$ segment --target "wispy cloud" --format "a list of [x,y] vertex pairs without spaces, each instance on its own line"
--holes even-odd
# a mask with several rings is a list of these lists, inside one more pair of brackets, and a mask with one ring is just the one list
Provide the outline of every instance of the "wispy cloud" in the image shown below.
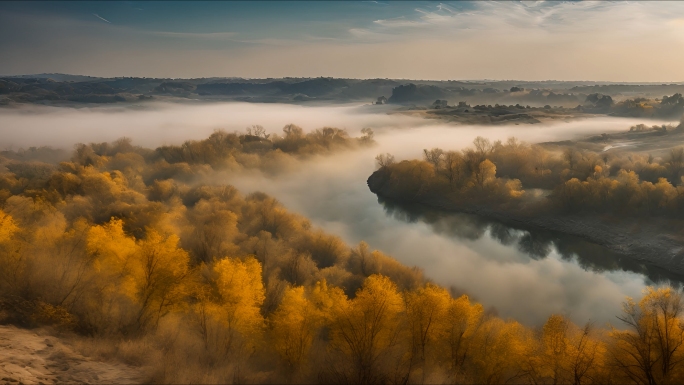
[[588,46],[623,42],[627,39],[647,40],[646,36],[651,35],[659,40],[666,39],[680,40],[684,33],[678,20],[684,12],[684,2],[617,2],[595,1],[567,2],[531,1],[519,2],[483,2],[470,3],[468,7],[441,3],[434,5],[422,4],[404,16],[376,20],[366,26],[349,29],[350,38],[360,39],[359,43],[397,41],[444,40],[448,42],[457,39],[476,39],[481,42],[488,39],[512,39],[521,43],[530,39],[549,44],[567,41],[581,42]]
[[112,23],[106,19],[95,13],[93,13],[93,17],[94,16],[103,21],[110,24]]
[[223,32],[203,33],[181,32],[154,31],[153,31],[152,32],[148,32],[149,34],[162,37],[177,38],[205,39],[215,39],[219,40],[226,39],[231,39],[238,35],[236,32]]

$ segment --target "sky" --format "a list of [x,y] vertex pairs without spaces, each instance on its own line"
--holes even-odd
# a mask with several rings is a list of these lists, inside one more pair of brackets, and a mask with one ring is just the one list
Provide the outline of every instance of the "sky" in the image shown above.
[[133,1],[99,2],[0,2],[0,75],[63,73],[110,77],[120,76],[188,78],[195,77],[330,77],[459,80],[501,79],[530,80],[576,80],[654,82],[684,82],[684,2],[580,1],[420,2],[378,1],[317,1],[143,2]]

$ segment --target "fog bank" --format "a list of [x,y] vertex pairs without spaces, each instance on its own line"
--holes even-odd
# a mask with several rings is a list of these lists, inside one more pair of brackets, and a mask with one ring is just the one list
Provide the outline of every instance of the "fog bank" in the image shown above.
[[[384,138],[395,142],[404,142],[417,153],[424,147],[437,145],[447,148],[463,147],[471,142],[478,135],[493,138],[505,138],[511,135],[532,142],[566,139],[590,133],[621,131],[644,121],[639,119],[613,118],[606,117],[549,124],[498,126],[453,126],[437,120],[425,119],[398,114],[387,114],[391,106],[356,105],[308,106],[281,104],[230,103],[150,103],[128,106],[102,106],[71,108],[30,105],[13,108],[0,108],[0,149],[36,146],[49,146],[61,148],[70,148],[77,142],[83,143],[112,141],[124,136],[132,138],[135,144],[151,147],[167,144],[178,144],[189,139],[204,139],[215,130],[240,131],[251,125],[263,125],[267,131],[280,133],[284,125],[294,123],[308,131],[326,126],[345,128],[354,136],[364,127],[371,127],[379,133],[392,129],[393,136]],[[420,128],[420,131],[395,131],[396,128]]]

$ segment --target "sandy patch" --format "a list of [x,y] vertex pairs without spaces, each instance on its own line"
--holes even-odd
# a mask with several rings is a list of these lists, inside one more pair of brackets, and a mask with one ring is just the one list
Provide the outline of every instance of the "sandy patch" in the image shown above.
[[140,369],[116,362],[100,362],[77,353],[54,337],[42,334],[40,330],[30,330],[22,329],[12,326],[0,325],[0,383],[11,384],[50,384],[55,383],[122,384],[143,383],[145,378]]

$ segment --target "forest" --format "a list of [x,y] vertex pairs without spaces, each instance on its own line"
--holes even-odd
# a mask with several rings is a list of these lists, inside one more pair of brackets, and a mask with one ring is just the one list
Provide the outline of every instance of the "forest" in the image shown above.
[[[304,134],[299,126],[287,125],[279,137],[253,125],[244,133],[217,132],[204,140],[150,149],[134,145],[130,140],[76,145],[70,160],[55,165],[32,159],[52,150],[35,148],[27,153],[3,152],[0,177],[0,300],[2,322],[29,327],[46,327],[77,344],[83,352],[95,358],[120,360],[143,368],[153,383],[319,383],[402,384],[414,383],[663,384],[684,382],[684,305],[680,291],[670,287],[648,288],[641,299],[627,298],[613,325],[574,325],[565,314],[551,314],[543,326],[534,328],[499,316],[463,293],[434,284],[418,268],[405,266],[363,242],[353,246],[313,226],[309,220],[288,210],[275,199],[260,192],[244,195],[217,176],[256,169],[267,174],[285,172],[303,159],[373,144],[372,129],[355,139],[340,129],[326,128]],[[638,214],[672,215],[681,205],[678,195],[682,156],[676,150],[670,160],[658,160],[639,157],[604,159],[598,154],[555,153],[511,139],[505,144],[478,138],[474,147],[461,152],[425,151],[426,160],[395,162],[390,155],[378,156],[380,167],[398,181],[407,197],[437,192],[502,204],[527,201],[530,189],[552,189],[551,204],[565,211],[596,197],[611,201],[626,199]]]

